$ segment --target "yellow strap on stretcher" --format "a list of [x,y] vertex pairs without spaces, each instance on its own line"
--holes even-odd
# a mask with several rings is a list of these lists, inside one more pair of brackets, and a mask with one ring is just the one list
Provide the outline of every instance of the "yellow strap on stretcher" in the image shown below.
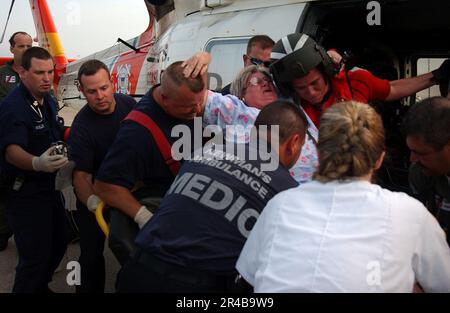
[[95,212],[96,219],[98,224],[105,235],[107,238],[109,235],[109,227],[105,220],[103,216],[103,212],[105,208],[105,204],[102,200],[98,205]]

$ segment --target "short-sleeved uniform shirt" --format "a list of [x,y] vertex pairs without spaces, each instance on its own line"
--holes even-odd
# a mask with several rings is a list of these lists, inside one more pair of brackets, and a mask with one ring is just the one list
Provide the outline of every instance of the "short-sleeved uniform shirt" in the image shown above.
[[2,169],[9,175],[13,177],[20,175],[24,175],[27,181],[44,181],[49,183],[38,184],[39,188],[47,188],[51,185],[54,186],[55,173],[47,173],[22,170],[5,161],[5,151],[8,146],[14,144],[19,146],[32,155],[39,156],[49,148],[52,143],[62,139],[62,133],[57,114],[57,104],[50,95],[45,95],[43,105],[34,106],[35,100],[23,84],[19,84],[4,100],[0,105],[0,147],[2,162]]
[[[104,160],[97,175],[96,179],[104,182],[121,186],[130,189],[138,182],[142,182],[147,186],[154,187],[160,189],[163,194],[170,186],[174,179],[174,177],[168,168],[150,132],[143,126],[133,121],[127,120],[122,123],[117,135]],[[187,121],[176,119],[169,115],[157,104],[152,95],[154,88],[152,88],[138,103],[134,109],[150,116],[165,135],[171,145],[180,138],[170,136],[171,132],[174,127],[178,125],[186,125],[193,134],[194,121]]]
[[[239,254],[254,224],[268,201],[279,192],[298,185],[283,165],[278,165],[275,170],[267,171],[261,166],[262,161],[249,158],[231,154],[224,158],[220,153],[204,152],[203,157],[184,162],[174,182],[164,198],[162,203],[152,218],[143,228],[136,239],[137,245],[152,255],[169,263],[216,274],[232,274]],[[247,144],[244,148],[249,149]]]
[[11,61],[0,67],[0,102],[7,96],[9,92],[15,88],[19,83],[20,81],[20,77],[18,73],[14,71],[12,67],[13,63],[13,61]]
[[[347,79],[345,71],[342,71],[331,79],[331,93],[326,101],[321,105],[313,105],[305,101],[301,102],[302,107],[317,127],[319,127],[321,115],[332,105],[338,102],[353,100],[365,103],[375,100],[385,100],[389,94],[390,90],[390,84],[388,80],[381,79],[376,77],[367,70],[357,68],[352,70],[348,71],[348,76],[351,86],[351,91],[348,86]],[[353,98],[351,92],[353,92]]]
[[132,97],[121,94],[114,94],[116,105],[115,110],[111,114],[105,115],[99,114],[95,112],[86,104],[79,112],[76,116],[72,124],[69,141],[71,160],[75,161],[75,169],[89,173],[91,173],[94,178],[109,148],[113,142],[120,127],[120,123],[128,114],[137,103]]

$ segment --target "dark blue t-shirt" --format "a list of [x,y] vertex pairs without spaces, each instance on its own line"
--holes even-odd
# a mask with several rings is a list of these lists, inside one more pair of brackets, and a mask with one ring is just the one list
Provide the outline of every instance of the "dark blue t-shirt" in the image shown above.
[[[158,147],[149,131],[143,126],[133,121],[128,120],[123,122],[114,142],[102,163],[96,179],[104,182],[121,186],[130,189],[138,182],[142,182],[147,186],[154,187],[160,190],[162,196],[168,188],[174,179],[174,178],[162,157]],[[179,138],[171,138],[171,132],[174,127],[178,125],[187,125],[193,134],[194,121],[187,121],[176,119],[167,114],[155,101],[152,95],[154,87],[138,102],[134,110],[140,111],[151,117],[165,135],[171,145]]]
[[22,170],[5,161],[5,155],[6,149],[9,145],[14,144],[19,146],[29,153],[35,156],[39,156],[49,148],[52,143],[62,139],[62,132],[60,123],[58,122],[57,109],[57,104],[50,95],[45,95],[43,104],[36,107],[32,104],[36,101],[24,85],[21,83],[0,103],[0,148],[2,164],[2,170],[8,175],[14,177],[21,175],[25,176],[27,181],[38,180],[43,180],[48,181],[54,184],[55,173],[47,173]]
[[[161,205],[152,218],[144,227],[136,238],[137,245],[156,257],[171,263],[198,270],[215,273],[228,274],[235,272],[235,264],[249,233],[267,202],[279,192],[297,186],[296,182],[282,165],[278,165],[275,171],[262,171],[261,166],[262,162],[258,160],[251,161],[248,157],[240,158],[231,157],[227,159],[216,154],[221,160],[204,158],[196,161],[185,161],[178,175],[163,200]],[[247,157],[249,149],[247,145]]]
[[116,107],[113,113],[107,115],[103,115],[96,113],[87,105],[82,108],[76,116],[72,124],[68,142],[70,147],[70,154],[71,158],[75,163],[75,169],[89,173],[95,178],[101,163],[106,155],[108,150],[113,142],[120,127],[120,123],[128,114],[137,103],[132,97],[121,94],[113,94],[116,102]]

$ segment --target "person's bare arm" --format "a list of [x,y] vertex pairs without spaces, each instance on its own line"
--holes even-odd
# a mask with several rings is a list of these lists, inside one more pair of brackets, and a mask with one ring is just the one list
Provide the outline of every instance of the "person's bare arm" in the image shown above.
[[94,186],[94,190],[96,195],[102,199],[106,204],[112,207],[116,208],[133,218],[134,218],[142,205],[138,202],[127,188],[117,185],[111,184],[97,180],[96,179]]
[[410,96],[417,92],[435,85],[433,78],[433,73],[428,73],[415,77],[408,78],[392,81],[390,83],[390,91],[388,97],[384,100],[389,101],[397,100],[407,96]]
[[87,206],[87,202],[89,197],[93,194],[95,194],[94,189],[94,187],[92,181],[92,174],[82,171],[78,170],[74,170],[73,175],[73,183],[76,193],[77,196],[80,201]]
[[5,158],[7,162],[13,165],[18,168],[25,170],[32,171],[34,170],[32,164],[33,155],[27,152],[22,148],[18,145],[12,144],[8,146],[7,147],[5,153]]
[[13,144],[7,146],[5,153],[5,158],[7,162],[13,165],[18,168],[29,171],[33,171],[53,173],[64,166],[68,163],[67,157],[53,153],[55,146],[51,146],[43,153],[39,156],[35,156],[27,152],[22,148],[19,145]]

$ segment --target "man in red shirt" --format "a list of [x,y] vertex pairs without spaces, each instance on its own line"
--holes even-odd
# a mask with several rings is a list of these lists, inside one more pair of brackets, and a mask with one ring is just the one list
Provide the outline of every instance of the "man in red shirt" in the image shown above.
[[299,102],[314,124],[318,127],[321,115],[332,105],[337,102],[352,100],[367,103],[374,100],[389,101],[396,100],[408,96],[446,80],[450,73],[450,60],[446,60],[438,70],[415,77],[391,81],[378,78],[368,71],[357,68],[347,71],[338,71],[324,48],[318,45],[315,41],[305,34],[295,33],[280,39],[273,47],[271,56],[272,64],[270,68],[276,83],[283,95],[292,97]]

